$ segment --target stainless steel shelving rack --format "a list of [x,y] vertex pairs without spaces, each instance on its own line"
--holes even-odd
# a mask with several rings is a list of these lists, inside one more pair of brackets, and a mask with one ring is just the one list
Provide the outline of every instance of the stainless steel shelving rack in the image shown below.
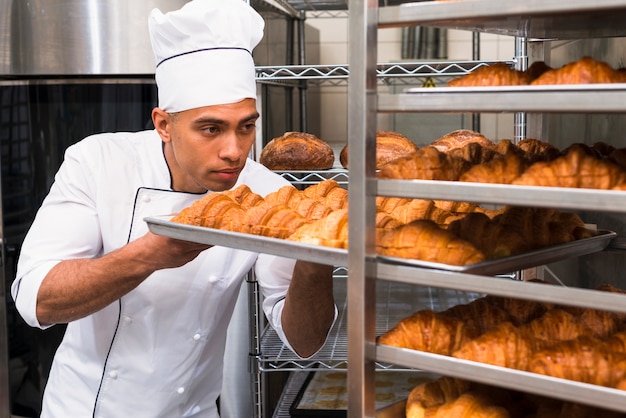
[[622,391],[415,351],[375,344],[375,314],[369,308],[375,300],[374,288],[377,279],[476,291],[498,295],[618,311],[626,312],[626,296],[607,294],[588,289],[555,287],[550,289],[531,283],[443,271],[392,266],[377,262],[373,249],[374,200],[377,195],[463,200],[470,196],[485,203],[529,204],[565,209],[586,209],[600,211],[625,211],[626,195],[622,192],[529,187],[441,182],[377,180],[374,171],[376,118],[372,116],[379,112],[583,112],[626,112],[624,85],[593,87],[548,87],[539,89],[471,88],[463,90],[440,88],[425,89],[397,95],[378,95],[375,87],[377,42],[376,31],[379,27],[429,25],[537,39],[558,38],[583,38],[597,36],[625,36],[626,2],[614,0],[585,1],[531,0],[519,3],[490,0],[467,0],[454,2],[429,1],[382,8],[365,1],[351,1],[349,10],[351,51],[350,67],[363,69],[351,72],[349,82],[349,108],[350,212],[348,262],[348,338],[351,343],[348,348],[349,417],[374,417],[374,363],[381,361],[416,368],[504,387],[514,384],[516,389],[616,410],[626,411],[626,394]]

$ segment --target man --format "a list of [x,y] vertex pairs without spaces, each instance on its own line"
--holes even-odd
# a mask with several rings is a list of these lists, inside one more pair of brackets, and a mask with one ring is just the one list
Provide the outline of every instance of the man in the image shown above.
[[305,358],[315,353],[324,342],[336,315],[332,294],[332,267],[250,252],[171,239],[148,232],[144,217],[176,213],[208,192],[223,191],[244,183],[262,196],[288,183],[247,156],[255,139],[256,89],[251,51],[261,39],[264,23],[261,17],[241,0],[193,0],[177,11],[166,14],[154,9],[149,18],[150,34],[157,62],[156,76],[160,105],[151,113],[156,130],[134,133],[103,134],[91,136],[67,149],[65,159],[23,245],[11,294],[21,315],[31,326],[43,328],[67,322],[66,334],[56,353],[43,399],[42,417],[218,417],[216,404],[221,384],[226,329],[244,276],[254,265],[265,298],[262,305],[271,324],[294,351]]

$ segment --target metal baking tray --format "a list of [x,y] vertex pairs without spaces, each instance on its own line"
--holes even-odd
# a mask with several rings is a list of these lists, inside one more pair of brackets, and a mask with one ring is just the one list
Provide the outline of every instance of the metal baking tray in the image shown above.
[[462,266],[458,266],[426,261],[378,255],[377,260],[388,264],[437,269],[470,274],[491,275],[504,274],[527,268],[546,264],[567,258],[584,255],[604,250],[617,235],[614,231],[598,230],[595,236],[566,243],[547,247],[517,255],[490,260]]
[[337,266],[347,266],[347,250],[292,242],[287,240],[221,230],[197,226],[187,225],[170,221],[173,215],[149,217],[144,219],[150,231],[156,234],[178,239],[212,245],[216,245],[269,254]]
[[[286,240],[182,224],[170,221],[172,215],[144,218],[150,230],[156,234],[178,239],[207,244],[226,246],[235,248],[339,266],[347,266],[348,256],[347,250],[321,246],[291,242]],[[376,260],[388,264],[444,270],[454,272],[487,275],[505,274],[522,269],[541,265],[571,257],[584,255],[604,250],[617,235],[614,231],[598,230],[595,236],[549,247],[513,256],[500,258],[463,266],[459,266],[413,259],[408,259],[378,255]]]

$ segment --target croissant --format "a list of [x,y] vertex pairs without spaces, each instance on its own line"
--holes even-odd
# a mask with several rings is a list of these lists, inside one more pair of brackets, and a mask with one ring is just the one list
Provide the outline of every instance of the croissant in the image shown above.
[[439,407],[427,409],[424,414],[424,418],[445,418],[449,417],[462,418],[510,418],[509,412],[504,408],[494,404],[492,400],[484,394],[476,392],[468,392],[461,395],[456,399],[445,404]]
[[473,166],[459,176],[459,181],[468,182],[495,183],[509,184],[519,177],[530,165],[529,160],[525,158],[518,152],[509,152],[505,154],[499,154],[489,161],[484,163]]
[[[377,211],[386,213],[391,214],[393,213],[395,209],[410,202],[413,199],[406,198],[394,197],[380,196],[376,196],[376,205]],[[424,202],[429,202],[428,200],[424,200]]]
[[465,342],[475,337],[471,330],[466,326],[463,320],[439,314],[431,310],[421,310],[408,317],[401,320],[394,327],[378,337],[378,343],[388,345],[445,355],[449,355],[460,348]]
[[495,63],[475,70],[468,74],[451,80],[447,85],[451,87],[468,86],[495,86],[518,85],[526,85],[530,83],[530,77],[526,72],[513,69],[508,65],[504,63]]
[[333,210],[342,209],[347,208],[348,202],[348,191],[340,186],[335,180],[327,179],[306,188],[303,191],[304,196],[312,199],[321,201],[326,206]]
[[292,186],[284,186],[276,191],[266,195],[264,201],[272,205],[284,205],[294,210],[302,216],[310,220],[314,220],[319,219],[329,214],[332,210],[322,202],[308,197],[303,193]]
[[468,213],[473,212],[480,209],[479,205],[475,203],[466,202],[458,201],[454,201],[434,200],[435,206],[439,208],[450,212],[457,213]]
[[406,411],[406,418],[424,418],[426,409],[440,406],[447,402],[453,401],[471,389],[471,382],[461,379],[444,376],[443,377],[430,381],[421,384],[412,389],[407,398]]
[[476,263],[485,260],[485,255],[468,242],[457,237],[452,233],[439,227],[434,222],[427,220],[418,220],[390,230],[381,230],[377,233],[376,248],[378,254],[396,257],[416,259],[431,262],[437,262],[454,265],[464,265]]
[[579,147],[573,147],[566,154],[551,161],[534,163],[511,184],[520,185],[545,186],[578,188],[611,189],[626,183],[626,172],[619,166],[607,160],[603,160],[588,154]]
[[560,152],[558,148],[547,142],[532,138],[524,138],[516,144],[519,149],[523,151],[528,159],[532,161],[545,161],[552,160],[558,157]]
[[453,353],[454,357],[482,362],[499,366],[523,370],[528,369],[528,361],[534,352],[552,345],[556,341],[563,341],[576,339],[582,336],[592,336],[591,332],[585,325],[580,323],[569,313],[560,309],[551,309],[538,318],[518,327],[510,322],[503,322],[494,329],[483,334],[477,338],[464,344],[459,350]]
[[178,214],[171,218],[171,221],[185,224],[233,231],[238,229],[237,224],[242,217],[244,212],[238,203],[223,193],[210,193],[185,208]]
[[624,79],[620,72],[614,69],[608,64],[604,62],[595,60],[593,58],[586,56],[577,61],[569,63],[557,69],[550,69],[530,83],[535,85],[556,84],[578,84],[623,82]]
[[442,315],[465,321],[466,325],[473,330],[473,334],[480,335],[494,328],[498,325],[504,322],[511,322],[513,319],[509,313],[499,306],[495,304],[490,303],[489,299],[484,298],[480,298],[466,304],[456,305],[442,312]]
[[454,148],[446,151],[449,156],[460,158],[466,161],[472,165],[481,164],[489,161],[497,155],[493,145],[485,146],[477,142],[472,142],[458,148]]
[[446,180],[450,181],[455,180],[469,167],[469,163],[461,158],[450,156],[442,152],[431,146],[427,146],[422,148],[416,152],[401,158],[395,160],[382,166],[378,174],[378,178],[389,179],[411,179],[434,180]]
[[515,326],[510,322],[503,322],[494,329],[485,333],[474,339],[465,343],[457,350],[452,353],[452,356],[456,358],[475,361],[513,369],[524,370],[528,369],[528,360],[533,353],[550,344],[548,341],[538,338],[534,338],[532,334],[520,328]]
[[296,231],[296,229],[308,222],[308,220],[289,207],[280,204],[276,205],[270,202],[264,202],[246,211],[242,220],[242,224],[240,232],[263,236],[283,239],[288,237]]
[[258,194],[254,193],[247,185],[242,184],[237,187],[233,189],[222,192],[225,195],[229,197],[239,204],[242,209],[246,210],[258,204],[263,201],[263,197]]
[[341,209],[332,212],[327,216],[314,222],[304,223],[286,238],[291,241],[296,241],[301,243],[327,246],[337,248],[347,248],[348,242],[348,209]]
[[510,317],[513,324],[518,326],[529,322],[545,314],[549,307],[547,304],[539,302],[521,299],[496,296],[492,295],[487,295],[485,298],[489,304],[502,308]]
[[495,216],[493,219],[481,212],[474,212],[466,215],[462,218],[453,221],[448,225],[447,230],[459,238],[467,241],[477,248],[485,255],[486,259],[493,259],[521,253],[530,249],[530,247],[524,236],[520,235],[518,231],[504,228],[500,222],[500,215]]
[[626,377],[626,353],[613,351],[609,349],[597,339],[585,336],[574,340],[561,342],[534,353],[529,362],[528,370],[532,372],[551,376],[604,386],[615,387]]

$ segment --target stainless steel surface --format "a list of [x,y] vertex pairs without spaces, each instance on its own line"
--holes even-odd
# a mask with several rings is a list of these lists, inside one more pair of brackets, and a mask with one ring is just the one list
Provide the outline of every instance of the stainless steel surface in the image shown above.
[[309,261],[340,266],[345,266],[347,261],[347,254],[346,250],[311,245],[299,244],[285,240],[265,237],[182,224],[169,221],[171,216],[145,218],[150,230],[154,233],[174,238],[181,239],[207,244],[219,245],[252,251],[260,252]]
[[0,76],[69,75],[153,74],[155,64],[148,33],[147,18],[150,11],[156,7],[165,12],[180,8],[187,0],[41,0],[0,0],[0,44]]
[[452,196],[457,200],[483,203],[506,204],[525,206],[546,207],[560,209],[570,209],[591,210],[609,212],[622,212],[626,206],[626,192],[622,191],[532,186],[515,186],[503,184],[488,184],[452,181],[408,180],[378,180],[378,194],[382,196],[397,196],[413,198],[448,200]]
[[592,237],[552,246],[512,256],[499,258],[462,266],[448,265],[440,263],[410,259],[377,255],[377,259],[382,262],[388,264],[435,269],[483,275],[494,275],[510,273],[515,271],[546,264],[569,258],[580,256],[604,250],[617,235],[614,231],[598,231],[597,235]]
[[509,2],[505,4],[498,0],[482,0],[478,1],[445,2],[437,1],[416,2],[390,7],[379,8],[379,27],[389,27],[411,25],[431,25],[444,28],[452,28],[530,38],[548,39],[553,38],[567,39],[589,37],[624,36],[626,29],[623,25],[626,14],[626,4],[620,0],[602,0],[591,2],[584,0],[572,0],[565,2],[561,0],[527,0],[519,3]]
[[377,345],[377,358],[388,362],[407,366],[422,367],[427,370],[449,376],[463,378],[495,386],[510,388],[513,383],[515,390],[581,403],[622,411],[626,410],[626,391],[588,384],[505,368],[434,354],[382,345]]
[[357,418],[373,416],[375,407],[374,397],[365,395],[375,393],[374,380],[375,366],[375,311],[369,308],[375,299],[375,265],[369,262],[374,257],[375,231],[368,225],[373,225],[375,220],[375,189],[369,180],[375,176],[376,132],[376,117],[365,118],[366,115],[375,115],[377,82],[375,73],[377,56],[376,49],[368,48],[371,44],[376,45],[378,33],[377,22],[377,5],[372,2],[353,0],[349,6],[349,24],[350,42],[349,67],[355,69],[363,69],[368,71],[352,71],[349,76],[348,97],[348,138],[350,167],[351,173],[349,181],[349,224],[348,293],[347,297],[349,309],[348,340],[358,343],[348,345],[348,361],[350,365],[348,376],[348,418]]
[[501,296],[562,304],[596,309],[600,306],[605,310],[620,312],[626,312],[626,295],[622,294],[581,288],[567,287],[499,278],[460,273],[431,269],[419,269],[410,267],[384,264],[378,264],[378,278],[384,280],[395,281],[417,285],[432,286],[463,291],[471,291]]
[[[626,84],[621,83],[613,84],[530,86],[484,87],[465,87],[413,88],[407,89],[405,94],[394,95],[386,94],[379,94],[379,111],[384,112],[445,112],[514,112],[605,113],[624,112],[626,100]],[[589,106],[592,101],[595,106]]]

